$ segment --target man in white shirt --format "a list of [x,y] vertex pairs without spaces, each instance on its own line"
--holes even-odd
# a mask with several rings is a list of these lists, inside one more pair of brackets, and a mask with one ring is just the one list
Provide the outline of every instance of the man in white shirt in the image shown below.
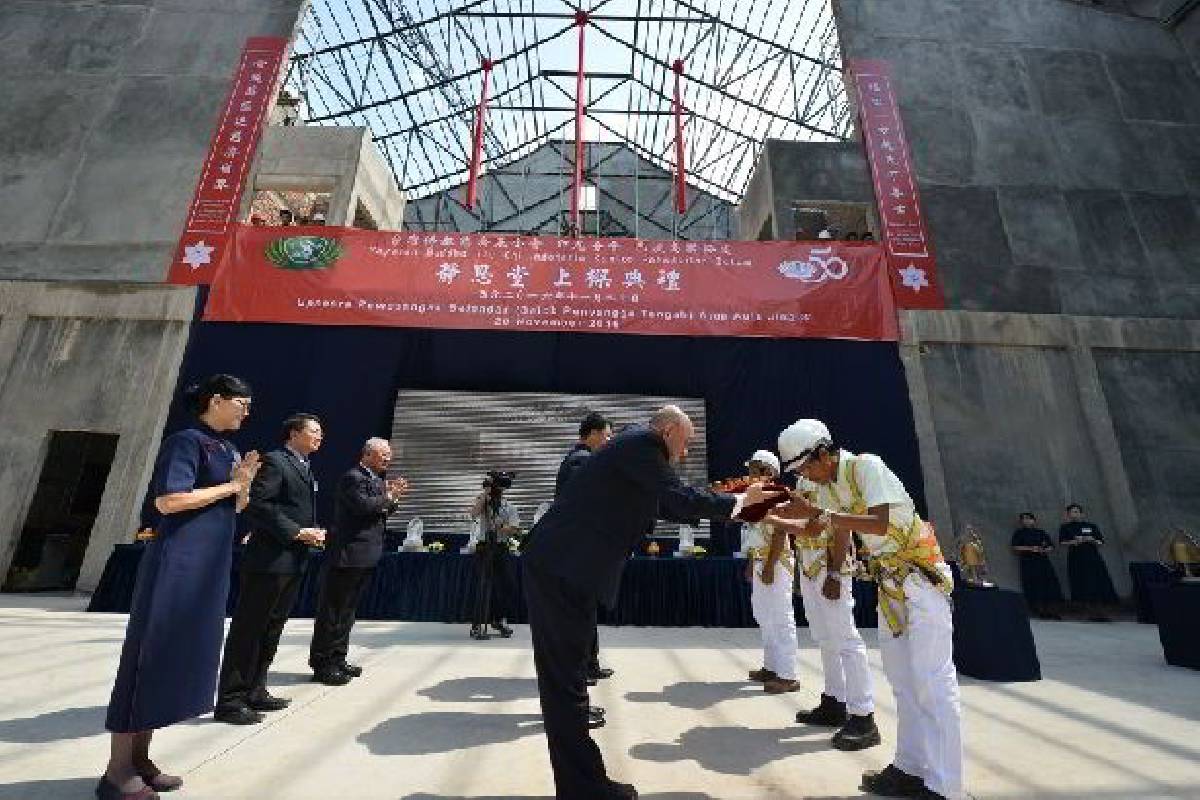
[[[893,687],[898,719],[896,754],[891,765],[881,771],[863,774],[862,789],[876,794],[930,800],[962,800],[964,793],[960,698],[953,658],[951,605],[952,578],[931,527],[918,517],[914,504],[896,475],[877,456],[854,454],[836,447],[826,426],[818,420],[803,419],[781,432],[779,444],[783,467],[818,485],[815,504],[801,496],[766,519],[800,536],[815,537],[828,531],[832,542],[830,563],[842,563],[850,548],[852,531],[860,535],[867,551],[869,570],[879,587],[880,647],[885,673]],[[827,577],[821,593],[830,598],[839,587],[832,575]]]
[[[797,679],[797,633],[792,599],[795,565],[787,534],[762,522],[748,523],[748,537],[747,568],[752,584],[751,600],[754,617],[761,631],[764,652],[763,667],[748,673],[751,680],[763,683],[766,693],[778,694],[796,691],[801,687]],[[757,450],[746,463],[751,481],[774,482],[779,474],[779,460],[771,451]]]

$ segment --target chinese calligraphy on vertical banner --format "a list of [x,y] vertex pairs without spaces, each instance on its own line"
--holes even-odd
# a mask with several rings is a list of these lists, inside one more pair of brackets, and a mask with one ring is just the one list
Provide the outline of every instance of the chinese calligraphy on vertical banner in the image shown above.
[[874,244],[795,242],[663,241],[375,231],[327,227],[273,228],[238,225],[233,240],[233,254],[216,273],[204,318],[213,321],[610,333],[831,338],[894,341],[898,335],[894,301],[882,249]]
[[168,282],[180,284],[210,284],[216,266],[225,255],[232,229],[237,222],[243,187],[266,115],[274,101],[276,82],[289,40],[279,37],[257,37],[248,39],[241,55],[230,93],[217,125],[176,253],[168,274]]
[[944,299],[937,277],[936,264],[920,202],[915,174],[888,62],[873,60],[849,60],[848,66],[853,76],[860,112],[860,123],[867,157],[870,164],[882,231],[882,238],[896,294],[896,304],[902,308],[944,309]]

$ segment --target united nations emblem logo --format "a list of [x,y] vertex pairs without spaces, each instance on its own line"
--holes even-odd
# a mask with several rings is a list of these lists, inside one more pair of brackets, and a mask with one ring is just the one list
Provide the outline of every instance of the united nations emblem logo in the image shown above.
[[265,254],[270,261],[281,269],[300,270],[319,270],[328,268],[343,254],[343,246],[340,241],[332,238],[315,236],[294,236],[275,240],[266,249]]

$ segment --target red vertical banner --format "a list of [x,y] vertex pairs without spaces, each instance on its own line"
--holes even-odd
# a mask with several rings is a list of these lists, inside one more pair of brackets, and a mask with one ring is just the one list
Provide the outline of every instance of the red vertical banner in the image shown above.
[[481,162],[484,131],[484,120],[488,95],[490,73],[493,67],[493,62],[489,59],[484,59],[482,63],[482,86],[480,102],[476,114],[470,172],[466,192],[465,204],[468,209],[474,209],[477,199],[477,185]]
[[884,61],[855,59],[847,62],[856,90],[863,141],[871,171],[881,226],[882,239],[899,308],[942,309],[945,304],[937,272],[935,259],[920,201],[916,178],[893,84],[890,64]]
[[684,61],[676,59],[673,64],[673,70],[675,74],[674,99],[676,174],[676,209],[679,214],[685,214],[687,209],[686,186],[685,156],[683,134],[683,109],[681,83],[684,66]]
[[584,150],[584,111],[585,77],[584,73],[585,33],[588,17],[586,11],[578,10],[575,17],[578,28],[578,66],[576,92],[575,125],[575,149],[570,204],[572,235],[580,235],[582,228],[580,216],[580,197],[582,189]]
[[167,279],[170,283],[194,285],[210,283],[216,267],[230,246],[230,236],[236,223],[246,179],[267,114],[274,101],[280,70],[288,45],[288,39],[281,37],[254,37],[247,40],[241,55],[230,92],[217,125],[176,253],[170,267]]

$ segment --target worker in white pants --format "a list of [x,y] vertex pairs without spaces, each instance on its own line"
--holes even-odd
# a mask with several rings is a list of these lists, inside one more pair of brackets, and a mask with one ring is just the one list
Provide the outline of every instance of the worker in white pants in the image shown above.
[[[819,648],[823,667],[824,687],[820,702],[814,709],[797,712],[796,721],[805,724],[840,728],[831,741],[834,747],[843,750],[859,750],[880,744],[881,738],[873,719],[874,706],[872,681],[865,644],[856,626],[853,615],[854,602],[852,568],[844,563],[834,574],[840,586],[837,600],[831,600],[821,593],[828,574],[828,545],[826,538],[810,539],[801,538],[800,544],[801,567],[797,576],[810,633]],[[851,717],[870,718],[869,724],[865,719],[851,723]]]
[[[776,694],[797,691],[800,687],[797,677],[797,634],[793,603],[793,584],[795,565],[787,535],[760,522],[750,524],[747,541],[748,573],[752,584],[751,599],[753,614],[761,632],[764,653],[762,667],[749,673],[749,679],[763,683],[766,693]],[[751,480],[774,481],[779,475],[779,460],[771,451],[759,450],[746,462]]]
[[[803,419],[784,430],[778,440],[783,469],[795,471],[817,487],[814,498],[795,492],[793,501],[767,517],[766,521],[804,538],[830,537],[830,563],[844,564],[853,531],[861,537],[866,551],[868,571],[878,586],[882,664],[894,691],[898,719],[896,756],[886,769],[864,773],[861,788],[874,794],[928,800],[961,800],[965,797],[960,699],[952,656],[952,621],[949,596],[954,584],[933,531],[916,513],[915,505],[896,475],[875,455],[851,453],[835,447],[827,427],[820,420]],[[838,579],[827,575],[821,587],[822,597],[837,599],[842,588]]]

